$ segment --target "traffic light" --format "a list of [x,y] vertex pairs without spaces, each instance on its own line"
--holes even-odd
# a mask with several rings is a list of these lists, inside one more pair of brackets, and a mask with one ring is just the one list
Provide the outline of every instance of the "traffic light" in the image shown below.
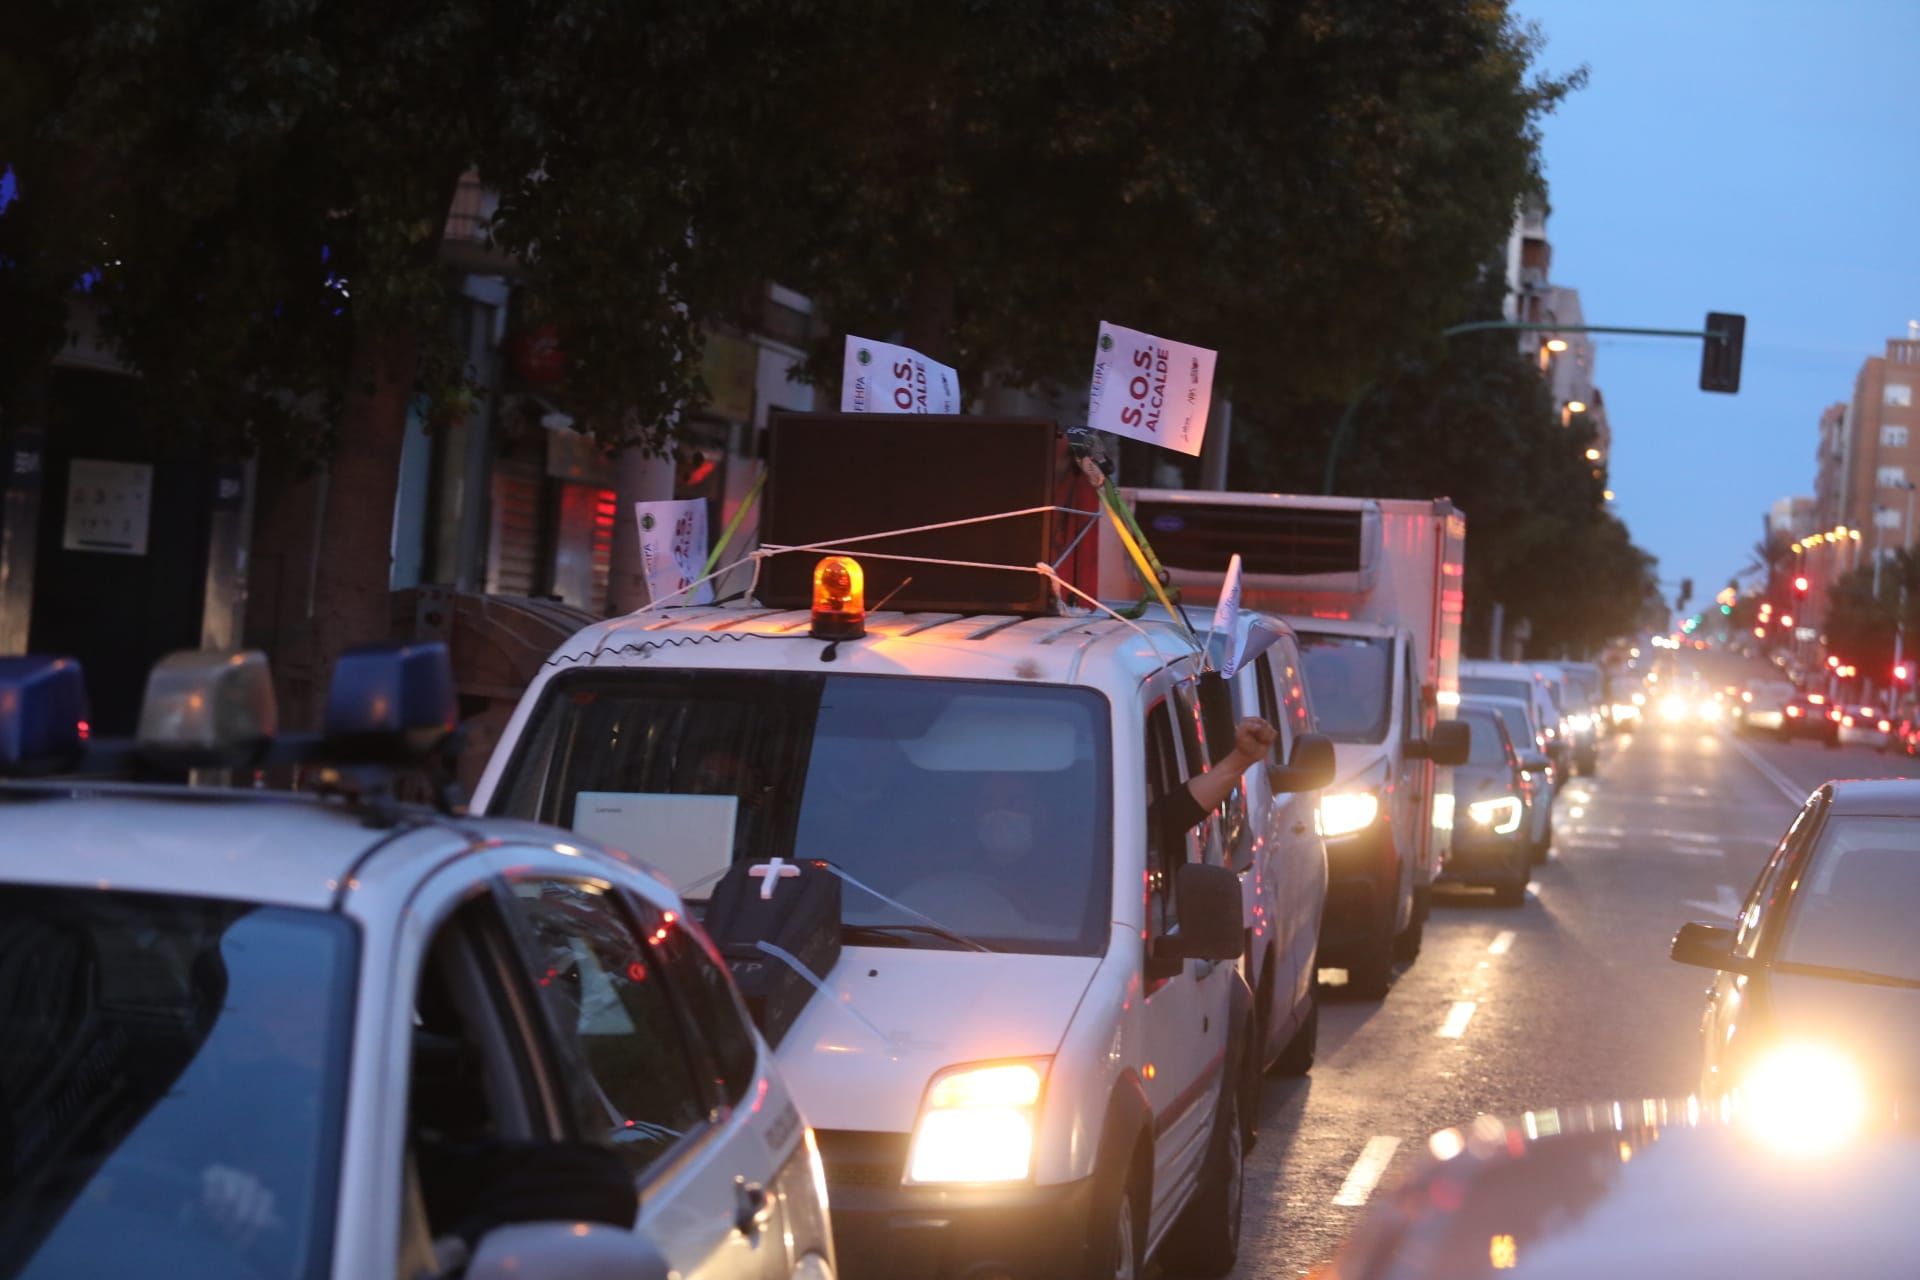
[[1894,665],[1893,672],[1893,677],[1896,682],[1904,682],[1908,680],[1910,673],[1910,668],[1904,663]]
[[1744,338],[1745,316],[1728,313],[1708,313],[1704,327],[1709,336],[1704,339],[1699,382],[1700,390],[1736,394],[1739,390]]
[[1685,609],[1693,594],[1693,580],[1689,577],[1681,579],[1676,602],[1676,611]]
[[1800,595],[1804,596],[1808,591],[1810,586],[1808,578],[1804,575],[1797,575],[1793,581],[1793,589],[1796,595]]

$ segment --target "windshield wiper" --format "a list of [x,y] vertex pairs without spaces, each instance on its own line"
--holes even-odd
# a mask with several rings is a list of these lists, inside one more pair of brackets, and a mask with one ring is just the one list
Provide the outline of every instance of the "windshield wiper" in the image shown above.
[[1905,978],[1864,970],[1818,965],[1789,961],[1778,961],[1771,967],[1778,972],[1857,984],[1910,989],[1920,989],[1920,980]]
[[906,936],[921,936],[936,937],[976,951],[993,952],[998,949],[972,939],[940,926],[928,924],[904,924],[843,924],[843,932],[848,935],[862,935],[874,940],[884,939],[899,940]]

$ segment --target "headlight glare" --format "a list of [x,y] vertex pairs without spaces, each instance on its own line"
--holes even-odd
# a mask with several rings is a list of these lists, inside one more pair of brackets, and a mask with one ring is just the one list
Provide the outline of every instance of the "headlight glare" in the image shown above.
[[1319,802],[1318,817],[1321,834],[1326,837],[1337,837],[1361,831],[1373,824],[1380,812],[1379,796],[1370,791],[1323,794]]
[[913,1135],[906,1176],[908,1183],[988,1183],[1021,1181],[1030,1175],[1038,1108],[1047,1059],[954,1068],[937,1076],[929,1090]]
[[1523,807],[1517,796],[1503,796],[1475,802],[1468,806],[1469,819],[1476,825],[1490,828],[1496,834],[1510,834],[1519,828]]
[[1765,1053],[1741,1078],[1734,1096],[1735,1116],[1751,1133],[1783,1155],[1812,1157],[1827,1154],[1847,1142],[1863,1125],[1867,1110],[1867,1093],[1857,1067],[1846,1055],[1819,1044],[1787,1044]]

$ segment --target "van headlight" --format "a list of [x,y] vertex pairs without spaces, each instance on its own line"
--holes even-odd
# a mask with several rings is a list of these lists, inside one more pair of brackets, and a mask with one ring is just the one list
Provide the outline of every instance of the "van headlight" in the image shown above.
[[1490,828],[1496,834],[1509,834],[1517,830],[1520,824],[1523,805],[1517,796],[1504,796],[1471,803],[1468,807],[1468,816],[1473,825]]
[[1322,794],[1316,816],[1322,837],[1339,837],[1362,831],[1376,821],[1380,812],[1380,797],[1373,791]]
[[1019,1181],[1029,1177],[1043,1080],[1050,1058],[950,1068],[936,1075],[922,1104],[912,1140],[905,1181],[909,1183],[989,1183]]

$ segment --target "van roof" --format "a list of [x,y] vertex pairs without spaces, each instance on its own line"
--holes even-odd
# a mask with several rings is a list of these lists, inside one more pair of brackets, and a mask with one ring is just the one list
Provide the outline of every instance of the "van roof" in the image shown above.
[[[1196,655],[1184,631],[1162,615],[1129,622],[1094,613],[1036,617],[1000,614],[910,613],[886,611],[867,614],[865,637],[835,645],[832,671],[845,674],[915,675],[965,679],[1019,680],[1130,689],[1162,668]],[[750,670],[781,669],[822,673],[822,657],[830,642],[810,637],[810,611],[773,609],[758,605],[665,607],[607,620],[576,633],[547,661],[550,667],[630,668],[644,666],[691,666]]]

